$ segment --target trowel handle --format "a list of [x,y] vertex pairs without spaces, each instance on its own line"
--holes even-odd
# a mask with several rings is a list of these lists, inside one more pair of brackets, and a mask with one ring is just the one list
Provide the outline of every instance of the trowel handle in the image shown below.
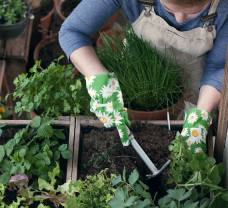
[[134,138],[131,138],[130,141],[130,143],[135,150],[138,154],[140,157],[144,162],[152,173],[155,174],[159,171],[158,170],[154,164],[147,155],[138,143]]
[[130,143],[135,150],[146,165],[152,173],[152,177],[153,177],[159,174],[170,164],[170,160],[167,161],[159,171],[157,168],[151,160],[144,151],[135,139],[133,135],[130,131],[130,130],[128,131],[130,132],[129,137]]

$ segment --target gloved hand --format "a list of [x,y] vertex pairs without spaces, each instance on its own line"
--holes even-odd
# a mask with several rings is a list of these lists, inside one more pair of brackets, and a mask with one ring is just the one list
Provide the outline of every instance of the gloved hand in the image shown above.
[[198,154],[204,152],[206,153],[206,141],[207,131],[211,123],[211,117],[209,112],[195,108],[191,108],[185,112],[185,115],[183,129],[181,133],[181,134],[184,138],[190,150],[194,153]]
[[114,73],[104,73],[96,75],[90,76],[85,78],[86,80],[86,84],[88,92],[91,98],[90,107],[90,111],[96,114],[96,115],[106,128],[112,127],[116,127],[120,136],[121,141],[124,146],[129,145],[128,130],[126,125],[130,125],[126,108],[124,108],[123,98],[122,97],[122,93],[117,78]]

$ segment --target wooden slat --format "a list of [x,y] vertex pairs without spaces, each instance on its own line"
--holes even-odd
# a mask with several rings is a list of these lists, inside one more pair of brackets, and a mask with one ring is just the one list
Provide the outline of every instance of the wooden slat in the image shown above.
[[3,92],[3,82],[5,74],[6,63],[5,60],[0,60],[0,96]]
[[[29,124],[30,122],[31,124],[31,120],[0,120],[0,125],[4,125],[17,126],[24,126]],[[70,121],[68,120],[55,120],[52,122],[54,125],[61,126],[66,126],[66,127],[70,125]]]
[[219,113],[218,125],[217,136],[215,144],[215,157],[218,163],[223,161],[223,154],[225,146],[226,138],[227,134],[228,120],[228,51],[227,51],[225,71],[224,72],[224,85],[221,97]]
[[78,117],[76,117],[75,124],[75,133],[74,146],[74,150],[73,165],[72,180],[75,180],[76,181],[78,177],[78,165],[79,153],[80,137],[81,127],[80,118]]
[[[96,127],[100,128],[98,127],[103,127],[103,124],[97,119],[93,117],[89,117],[81,116],[80,118],[80,122],[82,126],[92,126]],[[162,126],[168,126],[168,122],[165,120],[149,120],[145,121],[134,121],[130,122],[133,123],[131,124],[139,122],[141,123],[157,125]],[[184,122],[182,121],[184,120],[171,120],[170,122],[171,126],[182,126]]]
[[69,133],[69,137],[68,148],[72,153],[72,158],[68,160],[67,169],[66,181],[71,180],[72,180],[73,164],[74,147],[74,140],[75,136],[74,138],[75,130],[75,119],[74,117],[70,117],[70,122]]

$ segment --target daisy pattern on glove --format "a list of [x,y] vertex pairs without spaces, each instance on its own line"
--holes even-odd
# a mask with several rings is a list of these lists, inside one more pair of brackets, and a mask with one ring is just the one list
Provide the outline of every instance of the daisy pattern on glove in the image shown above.
[[130,125],[130,121],[129,121],[127,112],[124,106],[121,89],[120,88],[119,83],[114,73],[101,73],[103,74],[98,74],[90,77],[86,77],[86,84],[88,92],[91,97],[90,106],[90,111],[96,114],[96,115],[106,128],[112,127],[116,127],[119,133],[119,135],[123,145],[128,145],[129,143],[128,139],[127,125]]
[[211,121],[211,117],[209,113],[208,112],[201,109],[196,108],[192,108],[185,112],[185,118],[183,128],[181,134],[185,140],[189,148],[194,154],[197,153],[205,152],[206,150],[206,141],[207,131],[210,125]]

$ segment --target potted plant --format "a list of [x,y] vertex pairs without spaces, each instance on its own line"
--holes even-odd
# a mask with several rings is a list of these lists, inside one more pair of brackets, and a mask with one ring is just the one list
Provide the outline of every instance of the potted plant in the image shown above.
[[103,33],[101,40],[103,41],[97,49],[98,56],[106,68],[116,74],[119,81],[121,89],[123,93],[124,102],[128,110],[130,118],[138,120],[153,119],[165,119],[167,110],[181,99],[183,93],[182,91],[181,68],[176,64],[175,60],[170,58],[164,54],[159,53],[155,48],[151,47],[149,43],[137,37],[131,28],[123,35],[125,39],[121,38],[121,35],[111,37]]
[[1,4],[0,11],[0,39],[3,39],[14,38],[21,34],[26,26],[28,14],[28,7],[25,2],[26,1],[20,0],[0,0],[0,6]]
[[34,111],[40,115],[47,116],[53,118],[61,116],[77,115],[81,112],[88,111],[87,108],[89,107],[88,100],[89,96],[87,96],[86,92],[86,88],[82,87],[82,81],[85,81],[80,77],[75,77],[74,68],[70,65],[63,65],[59,64],[61,57],[58,60],[54,61],[46,68],[41,68],[41,63],[39,60],[30,70],[30,75],[26,74],[21,74],[14,80],[15,90],[13,94],[14,100],[16,101],[16,105],[15,109],[16,113],[29,112],[34,112]]

